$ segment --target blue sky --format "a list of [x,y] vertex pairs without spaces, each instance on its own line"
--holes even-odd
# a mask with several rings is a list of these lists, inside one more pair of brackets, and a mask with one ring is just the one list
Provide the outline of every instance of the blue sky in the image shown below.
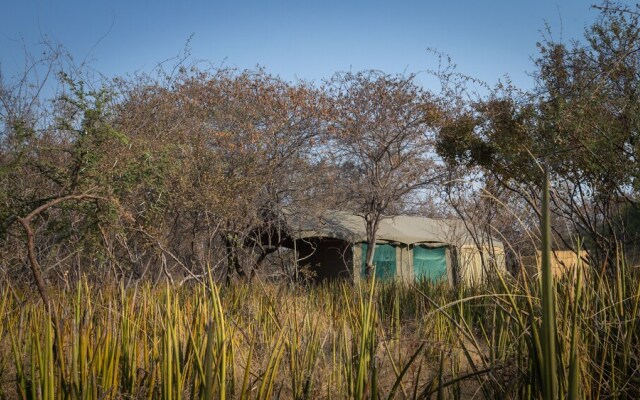
[[[5,76],[20,70],[23,64],[22,42],[37,52],[37,43],[44,36],[64,45],[77,60],[89,59],[96,70],[110,76],[149,70],[161,61],[179,54],[190,36],[192,58],[230,67],[253,68],[258,64],[288,80],[301,79],[319,81],[337,71],[371,69],[394,73],[425,71],[436,66],[435,59],[426,49],[435,48],[450,55],[462,73],[493,83],[507,74],[521,87],[530,87],[533,81],[525,73],[533,70],[531,58],[547,22],[555,39],[567,40],[581,37],[585,28],[595,20],[598,11],[590,9],[591,1],[566,0],[410,1],[250,1],[184,0],[180,1],[96,0],[16,0],[7,3],[0,17],[0,62]],[[422,74],[426,86],[433,84]]]

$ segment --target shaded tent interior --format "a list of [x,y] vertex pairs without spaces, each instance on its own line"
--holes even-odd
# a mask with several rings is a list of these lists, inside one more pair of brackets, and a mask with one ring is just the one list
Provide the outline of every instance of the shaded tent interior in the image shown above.
[[314,278],[318,280],[335,279],[343,278],[348,279],[352,277],[353,253],[351,243],[340,239],[328,237],[312,237],[308,238],[295,240],[295,249],[297,253],[298,266],[303,272],[307,272]]
[[[397,279],[409,282],[417,279],[446,280],[452,285],[462,282],[474,284],[484,281],[489,273],[488,266],[505,270],[504,249],[500,242],[492,240],[485,244],[474,241],[463,222],[455,219],[434,219],[412,216],[397,216],[381,220],[378,232],[374,261],[376,278],[383,280]],[[364,221],[362,217],[345,212],[332,211],[316,217],[285,214],[288,236],[281,244],[296,251],[299,269],[319,280],[345,278],[357,281],[364,276],[365,255],[367,247]]]

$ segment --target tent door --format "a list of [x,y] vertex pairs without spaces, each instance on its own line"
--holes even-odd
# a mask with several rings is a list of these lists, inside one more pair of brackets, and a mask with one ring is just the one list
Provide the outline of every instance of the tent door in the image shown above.
[[[377,280],[385,280],[394,279],[396,276],[396,247],[389,244],[377,244],[375,250],[373,262],[375,266],[375,276]],[[365,277],[367,244],[363,243],[361,246],[362,255],[361,270],[361,275]]]
[[446,251],[446,247],[431,248],[420,246],[415,246],[413,249],[413,266],[415,279],[429,279],[433,281],[437,281],[443,279],[447,279],[447,272]]

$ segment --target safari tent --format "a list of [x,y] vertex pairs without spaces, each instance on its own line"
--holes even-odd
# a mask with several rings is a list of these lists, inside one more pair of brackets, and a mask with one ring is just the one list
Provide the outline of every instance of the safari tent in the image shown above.
[[[500,242],[491,239],[488,243],[478,243],[468,232],[467,226],[459,219],[435,219],[413,216],[396,216],[383,219],[379,226],[374,261],[376,278],[382,280],[396,279],[408,282],[418,279],[445,280],[454,285],[459,283],[476,284],[485,280],[493,267],[505,270],[504,248]],[[364,276],[365,257],[367,248],[365,224],[362,217],[345,212],[333,211],[316,218],[288,217],[291,235],[288,246],[296,250],[299,268],[320,280],[342,277],[358,280]]]

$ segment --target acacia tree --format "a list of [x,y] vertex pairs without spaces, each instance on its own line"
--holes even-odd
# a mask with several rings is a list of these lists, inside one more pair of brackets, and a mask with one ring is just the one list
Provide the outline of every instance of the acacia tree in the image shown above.
[[[273,243],[272,237],[283,238],[280,234],[265,238],[275,230],[281,229],[282,210],[285,206],[291,212],[308,207],[312,200],[307,195],[319,180],[318,175],[313,172],[317,164],[314,151],[319,140],[319,127],[323,98],[317,90],[304,83],[290,84],[261,70],[223,76],[216,79],[191,85],[187,90],[204,94],[197,97],[201,102],[205,131],[212,151],[221,166],[221,174],[229,187],[225,191],[225,196],[233,200],[233,208],[227,212],[221,234],[227,254],[229,270],[234,270],[241,277],[246,278],[265,257],[276,249],[279,243]],[[255,261],[255,265],[242,266],[237,253],[248,251],[252,253],[250,259]],[[322,203],[316,201],[315,208]]]
[[640,32],[637,11],[606,2],[601,9],[600,19],[585,32],[585,41],[569,45],[548,40],[540,44],[540,55],[536,62],[536,88],[527,93],[508,86],[498,87],[489,97],[463,107],[454,108],[453,117],[447,119],[439,133],[439,152],[452,163],[482,167],[493,181],[519,196],[535,210],[542,180],[540,162],[548,164],[554,190],[551,198],[553,211],[560,221],[554,225],[557,239],[570,248],[573,239],[562,225],[571,224],[573,233],[586,236],[593,250],[591,255],[600,262],[615,258],[617,241],[633,240],[618,214],[628,207],[637,208],[640,146],[640,124]]
[[[318,141],[322,97],[317,90],[303,83],[292,84],[261,71],[214,70],[184,73],[167,83],[148,79],[129,83],[124,101],[119,110],[118,127],[129,134],[137,153],[148,153],[150,159],[158,160],[168,157],[168,162],[158,164],[157,177],[139,188],[125,203],[144,207],[131,210],[130,214],[139,216],[137,226],[139,230],[177,264],[196,274],[208,265],[219,266],[220,275],[249,278],[258,266],[278,246],[268,235],[280,227],[283,206],[293,210],[310,203],[309,193],[317,181],[318,174],[310,173],[320,165],[312,150]],[[148,197],[148,193],[155,194],[145,203],[134,198]]]
[[[82,246],[78,246],[79,240],[88,245],[110,213],[109,200],[115,186],[112,179],[117,170],[111,160],[106,160],[106,154],[122,147],[126,139],[111,127],[109,120],[111,93],[104,88],[92,89],[77,76],[80,71],[64,60],[62,49],[52,47],[47,50],[43,59],[35,60],[27,67],[27,71],[47,71],[41,81],[27,73],[13,82],[2,81],[0,89],[0,186],[2,186],[0,232],[3,250],[23,256],[23,252],[16,249],[17,244],[23,244],[26,251],[24,263],[29,267],[39,292],[49,312],[49,305],[46,286],[47,275],[43,273],[41,259],[52,253],[62,253],[63,258],[75,253],[81,258]],[[50,88],[50,79],[57,82],[60,90],[49,96],[44,95]],[[65,71],[74,71],[74,77],[68,75]]]
[[329,82],[328,89],[333,105],[333,113],[328,126],[332,141],[331,150],[335,158],[335,162],[341,174],[338,184],[343,186],[344,205],[364,219],[368,245],[365,259],[367,275],[372,271],[379,224],[382,219],[396,215],[406,207],[410,196],[434,183],[440,175],[438,166],[434,159],[434,139],[432,128],[438,117],[438,109],[430,95],[414,82],[414,76],[387,75],[377,71],[338,74]]

